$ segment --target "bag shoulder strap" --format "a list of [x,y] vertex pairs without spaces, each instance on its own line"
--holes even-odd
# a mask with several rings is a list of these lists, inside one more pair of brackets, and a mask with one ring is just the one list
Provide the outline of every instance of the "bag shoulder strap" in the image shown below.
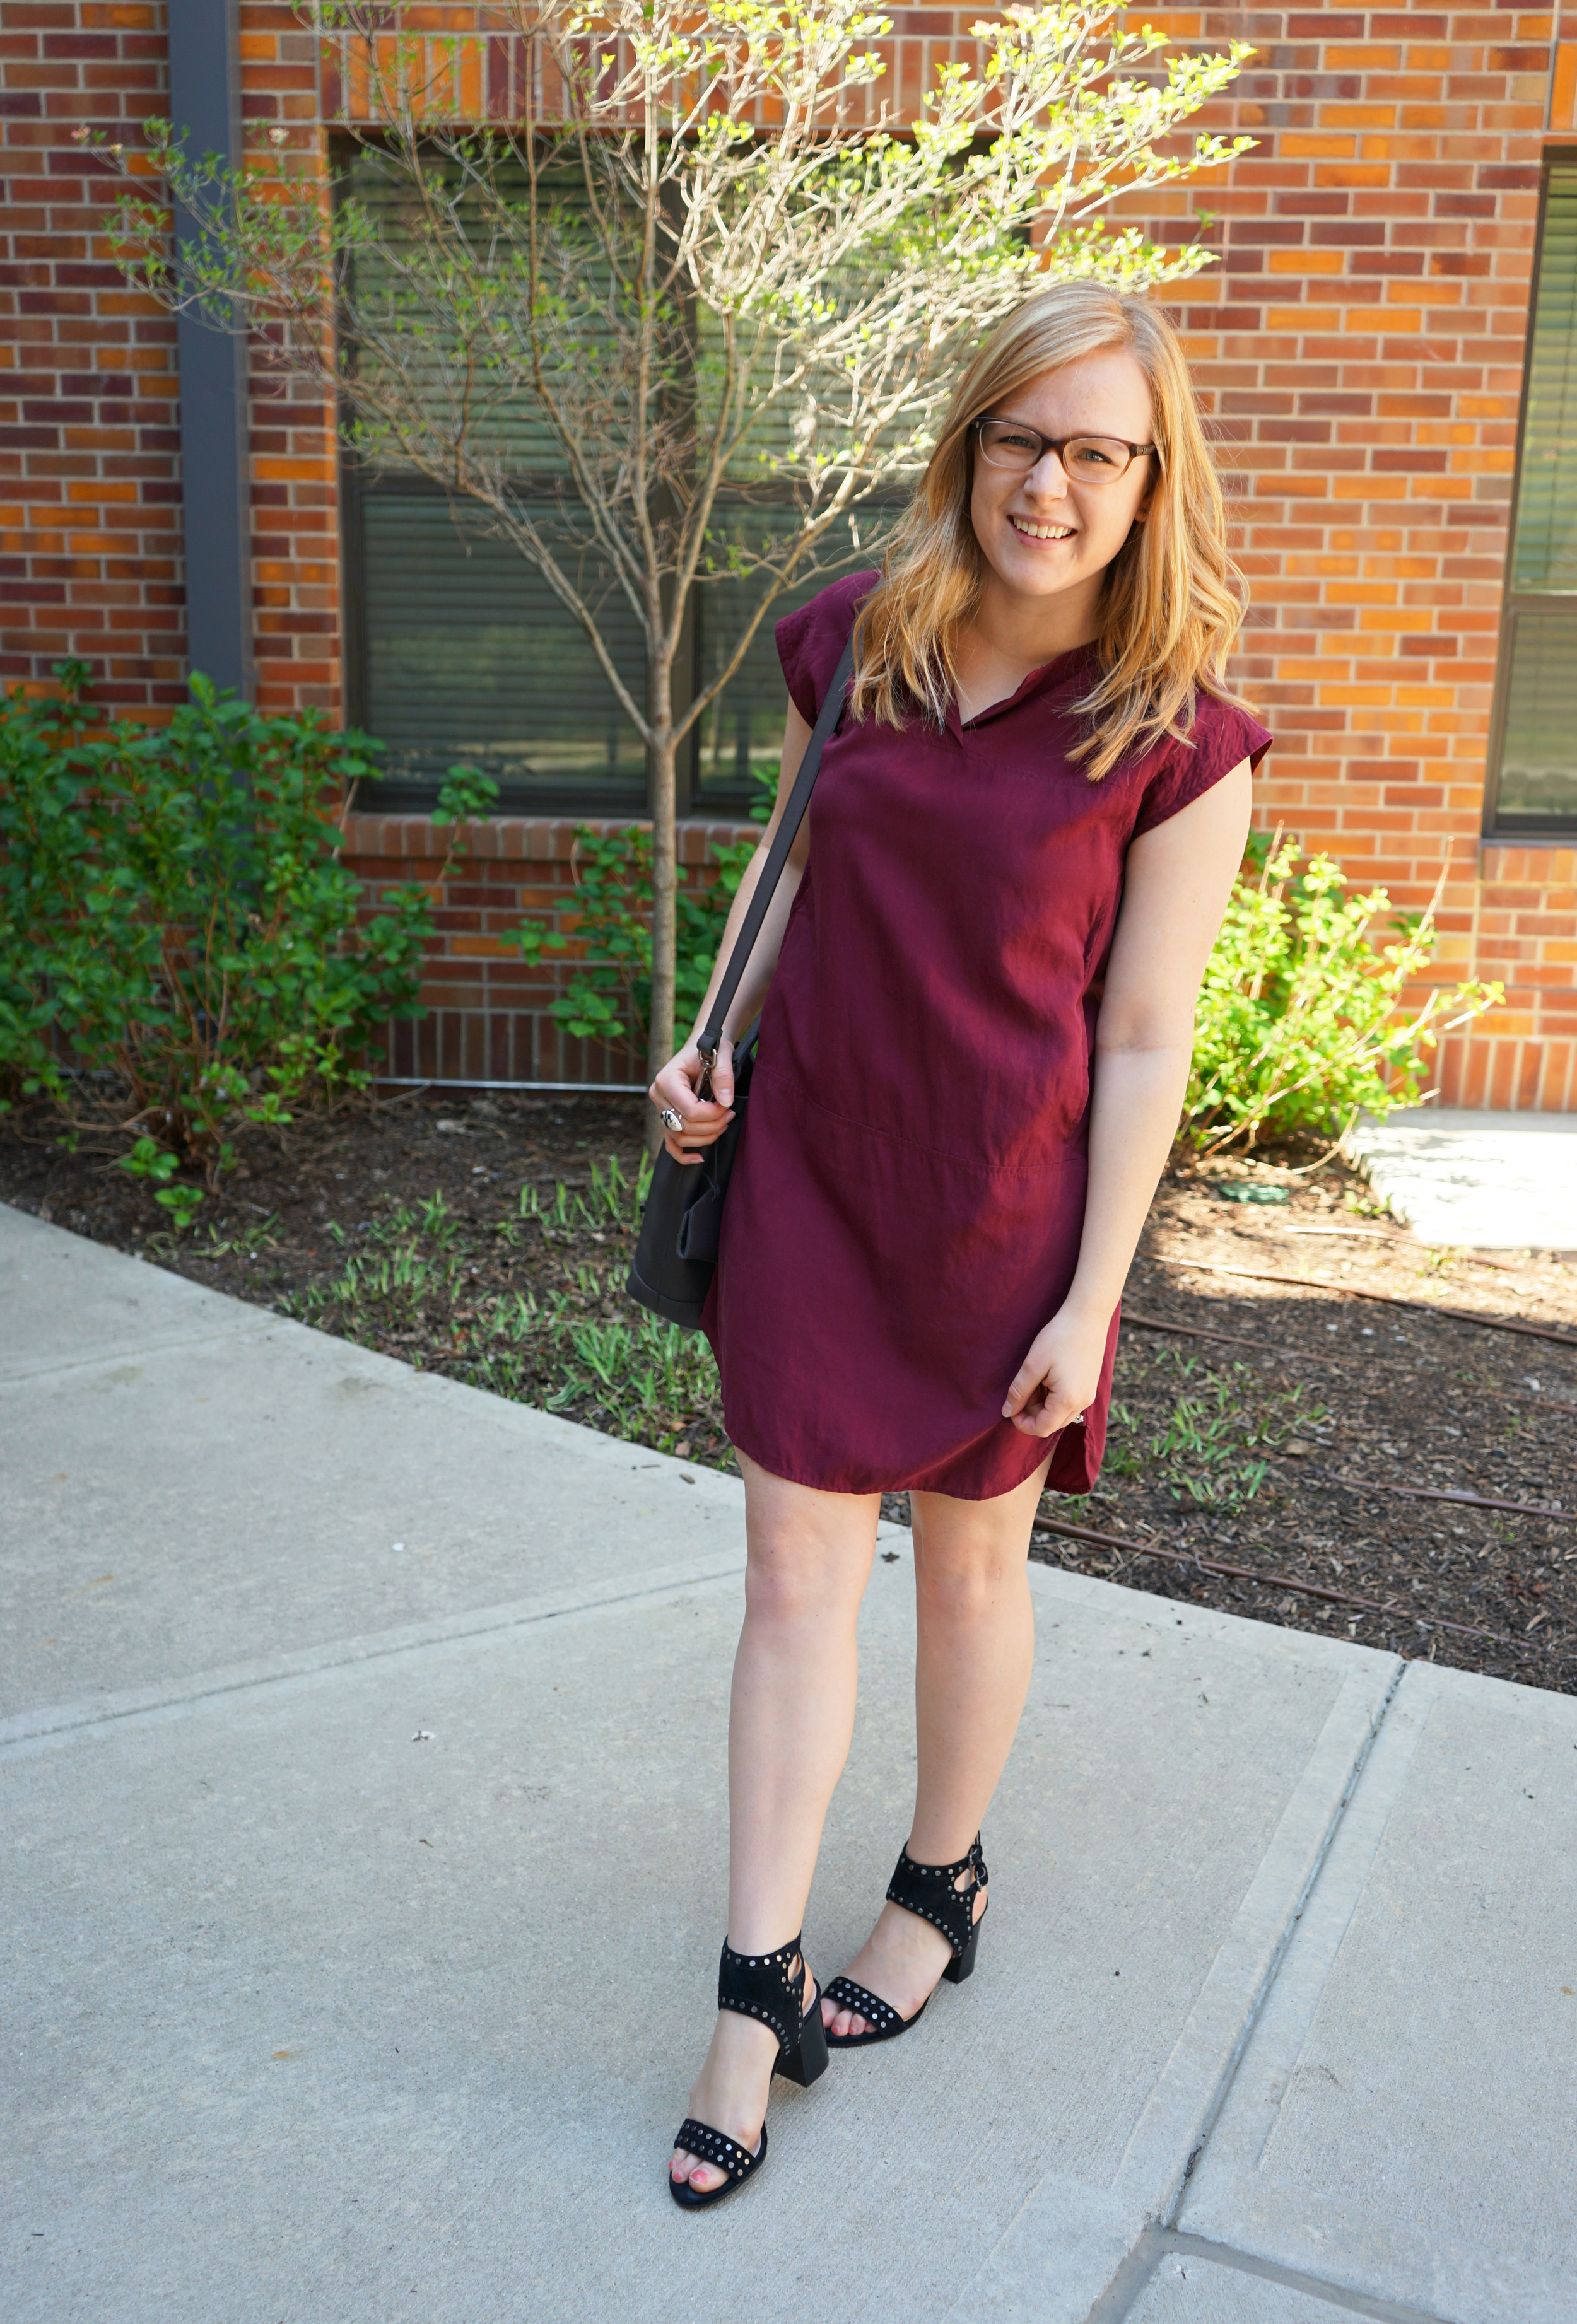
[[788,800],[697,1046],[708,1071],[715,1066],[724,1022],[807,810],[825,745],[842,716],[847,686],[853,671],[854,646],[852,632],[821,706],[789,795]]

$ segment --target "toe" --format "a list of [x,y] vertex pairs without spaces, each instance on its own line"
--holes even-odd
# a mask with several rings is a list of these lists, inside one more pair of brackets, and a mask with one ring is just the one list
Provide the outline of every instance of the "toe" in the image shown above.
[[701,2163],[693,2168],[688,2175],[690,2184],[696,2191],[703,2193],[709,2192],[724,2182],[726,2173],[715,2166]]

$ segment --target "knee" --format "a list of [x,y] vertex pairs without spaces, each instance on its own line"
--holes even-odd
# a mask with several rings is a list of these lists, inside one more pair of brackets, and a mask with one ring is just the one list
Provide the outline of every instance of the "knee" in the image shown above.
[[816,1545],[801,1541],[752,1545],[747,1561],[745,1595],[747,1617],[753,1621],[783,1626],[844,1618],[853,1621],[857,1611],[864,1578],[852,1588],[845,1560],[818,1554]]
[[933,1619],[952,1625],[969,1624],[999,1615],[1009,1601],[1028,1591],[1022,1554],[1006,1558],[989,1549],[961,1543],[945,1550],[927,1549],[916,1543],[916,1596],[921,1620]]

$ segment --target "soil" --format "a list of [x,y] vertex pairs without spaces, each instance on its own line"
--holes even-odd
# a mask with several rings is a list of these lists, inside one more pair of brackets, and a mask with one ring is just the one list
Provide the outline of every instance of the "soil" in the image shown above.
[[[1179,1159],[1160,1186],[1127,1290],[1107,1466],[1093,1496],[1044,1498],[1032,1554],[1123,1585],[1557,1691],[1577,1690],[1577,1254],[1432,1250],[1382,1212],[1343,1164],[1275,1151],[1204,1167]],[[595,1095],[419,1091],[243,1140],[240,1164],[183,1233],[114,1159],[124,1140],[63,1148],[54,1120],[25,1109],[0,1121],[0,1200],[237,1296],[701,1463],[732,1461],[705,1343],[651,1324],[622,1297],[644,1119],[643,1101]],[[907,1497],[892,1495],[886,1512],[907,1521]]]

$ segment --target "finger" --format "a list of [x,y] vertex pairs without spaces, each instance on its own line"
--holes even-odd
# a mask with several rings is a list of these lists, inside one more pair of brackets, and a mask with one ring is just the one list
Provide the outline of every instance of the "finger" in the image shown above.
[[1010,1386],[1002,1410],[1002,1417],[1013,1418],[1021,1411],[1029,1398],[1041,1385],[1046,1375],[1026,1365],[1020,1369]]
[[1067,1397],[1048,1396],[1041,1404],[1015,1416],[1013,1425],[1024,1433],[1042,1436],[1056,1434],[1084,1416],[1083,1408]]
[[690,1147],[708,1146],[717,1141],[727,1129],[730,1117],[723,1116],[710,1121],[693,1115],[685,1120],[681,1130],[668,1132]]
[[701,1077],[702,1068],[698,1058],[681,1053],[680,1056],[669,1061],[654,1079],[648,1091],[649,1099],[660,1111],[664,1105],[672,1105],[681,1111],[697,1102],[696,1086]]

